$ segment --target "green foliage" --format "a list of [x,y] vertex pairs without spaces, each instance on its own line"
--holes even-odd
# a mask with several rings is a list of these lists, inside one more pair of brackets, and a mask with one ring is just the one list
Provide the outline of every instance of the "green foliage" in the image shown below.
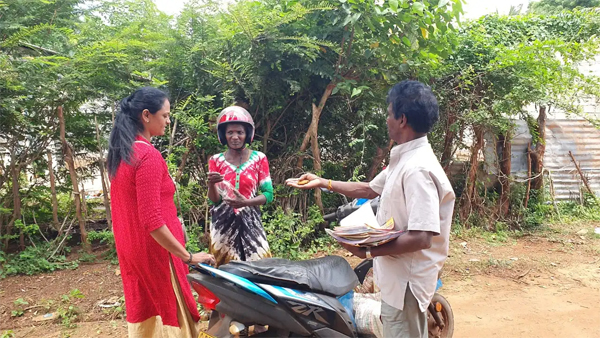
[[[256,121],[256,137],[252,147],[268,156],[277,197],[274,204],[265,208],[263,216],[273,253],[297,259],[331,244],[329,237],[321,237],[320,219],[311,194],[286,190],[279,186],[286,178],[314,169],[310,159],[297,168],[298,155],[312,157],[312,149],[301,155],[298,151],[312,119],[313,107],[331,90],[320,117],[318,136],[323,177],[360,182],[382,165],[372,160],[387,152],[385,98],[390,85],[406,78],[419,79],[432,85],[440,100],[441,121],[429,137],[436,151],[448,165],[457,149],[468,147],[465,137],[478,128],[493,134],[511,135],[515,119],[525,119],[532,130],[536,121],[523,111],[528,104],[548,105],[581,115],[576,98],[583,96],[599,97],[598,79],[578,72],[577,64],[595,58],[599,50],[600,14],[594,10],[575,10],[554,15],[486,16],[459,26],[463,0],[396,1],[358,0],[242,0],[229,3],[227,10],[216,1],[190,1],[175,19],[160,12],[151,0],[66,1],[16,0],[0,4],[0,129],[2,145],[14,158],[0,162],[0,210],[5,220],[16,216],[9,235],[3,221],[2,238],[12,245],[21,233],[35,246],[17,254],[0,253],[1,276],[34,273],[75,266],[76,262],[67,263],[62,255],[50,259],[55,244],[40,244],[43,235],[52,234],[50,192],[45,183],[46,149],[53,155],[57,178],[60,220],[73,217],[72,188],[58,141],[57,106],[64,106],[67,137],[76,154],[79,178],[90,178],[96,171],[101,154],[95,136],[95,118],[100,122],[100,142],[104,148],[117,102],[138,87],[152,85],[170,92],[173,122],[165,136],[153,138],[154,145],[164,154],[171,174],[177,181],[178,193],[176,199],[189,234],[188,250],[205,250],[204,230],[209,221],[206,197],[206,166],[210,156],[224,150],[216,137],[215,119],[221,108],[235,103],[247,107]],[[488,229],[538,228],[551,213],[560,214],[541,196],[524,208],[522,186],[513,185],[511,215],[500,217],[493,212],[500,193],[477,182],[477,191],[483,197],[482,207],[463,222]],[[547,6],[572,8],[596,6],[598,1],[542,0],[531,8]],[[88,238],[108,245],[107,258],[117,263],[112,232],[92,231]],[[20,213],[12,204],[11,164],[15,164],[22,208]],[[324,209],[338,207],[340,196],[323,195]],[[564,213],[592,217],[588,201],[581,211],[574,207]],[[459,176],[454,186],[459,196],[464,192],[467,175]],[[95,208],[100,201],[90,201],[88,217],[103,217]],[[93,257],[81,254],[81,262]]]
[[[573,11],[550,16],[529,15],[523,16],[508,16],[488,15],[468,23],[457,33],[458,45],[443,67],[435,68],[425,79],[434,83],[433,87],[440,98],[441,121],[431,134],[431,143],[445,166],[452,161],[452,154],[459,149],[475,151],[472,142],[462,142],[476,131],[481,131],[493,139],[510,138],[514,133],[515,120],[524,119],[532,132],[534,143],[540,142],[536,120],[525,111],[530,104],[557,107],[568,113],[585,117],[577,103],[581,97],[600,97],[599,83],[597,78],[581,72],[578,67],[582,62],[593,61],[600,50],[597,34],[600,24],[600,13],[595,11]],[[476,196],[464,197],[466,184],[476,186],[479,197],[470,213],[463,210],[461,217],[464,223],[493,230],[497,221],[506,222],[513,228],[536,228],[546,216],[542,211],[524,210],[523,205],[525,188],[516,187],[521,196],[510,195],[510,215],[498,211],[500,203],[504,203],[506,196],[502,194],[499,186],[489,190],[479,187],[486,182],[465,182],[467,176],[455,178],[458,197],[458,210]],[[494,166],[485,170],[500,172],[500,163],[488,157],[485,162]],[[529,203],[529,208],[545,209],[537,203]]]
[[[324,160],[340,178],[362,179],[369,167],[363,159],[372,157],[378,146],[387,143],[384,133],[385,119],[375,107],[381,107],[388,85],[426,64],[438,62],[453,47],[450,35],[462,10],[462,1],[397,2],[317,0],[291,1],[241,1],[232,3],[226,12],[219,3],[192,1],[174,21],[159,11],[151,0],[69,1],[62,2],[15,0],[0,6],[0,16],[5,20],[0,27],[0,125],[7,126],[0,131],[0,138],[7,141],[19,167],[37,177],[45,177],[45,150],[49,149],[57,164],[62,161],[61,150],[53,144],[58,140],[57,106],[64,107],[67,137],[79,161],[90,164],[78,169],[80,177],[88,177],[97,169],[98,151],[93,121],[99,119],[101,138],[107,137],[116,103],[137,87],[150,84],[170,91],[174,118],[179,124],[164,137],[156,138],[155,145],[166,152],[170,171],[179,178],[181,212],[195,234],[190,246],[200,248],[199,236],[202,224],[206,224],[206,166],[209,156],[222,150],[215,136],[214,119],[221,108],[236,102],[247,104],[256,119],[257,141],[253,147],[266,153],[273,162],[274,181],[278,183],[291,174],[287,165],[311,120],[312,105],[330,84],[337,88],[323,115],[324,124],[336,127],[325,135]],[[12,229],[11,241],[22,228],[28,235],[47,230],[35,226],[51,221],[48,190],[41,179],[34,182],[23,182],[19,189],[23,202],[23,222]],[[56,173],[59,192],[71,192],[70,180],[61,162]],[[9,200],[12,193],[8,181],[3,179],[0,183],[0,199]],[[71,197],[61,199],[60,218],[66,217],[72,207]],[[2,163],[1,172],[6,172],[10,164]],[[339,134],[356,139],[350,143]],[[89,216],[98,217],[92,206]]]
[[108,316],[111,320],[120,319],[124,319],[126,316],[126,310],[124,301],[124,297],[119,297],[119,302],[121,305],[114,307],[102,310],[104,314]]
[[545,141],[540,138],[539,127],[538,121],[528,114],[525,116],[525,120],[527,124],[529,133],[532,137],[531,143],[534,145]]
[[20,232],[22,231],[24,235],[28,235],[37,234],[39,231],[39,226],[36,224],[27,224],[29,225],[24,224],[22,220],[16,220],[14,224],[15,228],[20,230]]
[[11,311],[11,317],[19,317],[23,316],[24,312],[24,306],[30,304],[22,298],[19,298],[13,302],[15,308],[16,309]]
[[587,8],[600,7],[600,0],[542,0],[538,1],[530,2],[529,8],[529,12],[537,14],[554,14],[558,13],[562,11],[569,11],[578,8]]
[[586,200],[587,202],[582,205],[576,202],[563,202],[559,204],[559,214],[555,214],[552,220],[556,222],[557,221],[565,222],[582,221],[600,221],[600,206],[594,202],[589,196]]
[[504,243],[508,241],[511,234],[509,231],[508,226],[506,223],[502,222],[496,222],[494,225],[495,232],[486,232],[484,236],[489,243]]
[[125,318],[126,316],[126,307],[125,300],[124,296],[121,296],[118,300],[118,301],[120,305],[117,306],[112,308],[107,309],[103,309],[104,313],[110,316],[111,320],[117,319],[120,318]]
[[186,227],[186,231],[188,236],[188,240],[186,243],[186,249],[191,252],[206,252],[208,249],[206,242],[204,230],[200,225],[196,224],[192,224]]
[[500,216],[493,214],[497,207],[498,194],[493,189],[488,191],[483,190],[479,191],[480,197],[484,199],[482,203],[484,207],[472,213],[463,224],[456,215],[453,224],[453,231],[455,235],[461,235],[472,230],[486,239],[491,243],[501,243],[506,241],[511,237],[519,236],[523,233],[539,231],[548,225],[582,221],[600,221],[600,206],[596,198],[589,194],[584,194],[584,204],[574,201],[562,201],[554,203],[546,188],[538,191],[531,189],[527,209],[524,205],[526,193],[526,183],[511,182],[510,206],[509,214]]
[[283,209],[279,207],[270,214],[263,213],[263,222],[270,248],[272,252],[273,256],[291,259],[305,259],[308,255],[307,250],[314,247],[318,243],[316,234],[317,226],[323,222],[322,216],[316,206],[309,208],[308,220],[304,222],[299,214],[295,213],[286,213]]
[[[576,65],[580,62],[593,59],[599,49],[598,40],[595,35],[599,27],[599,16],[593,13],[577,12],[552,17],[522,16],[508,17],[486,16],[465,26],[459,34],[460,44],[448,65],[455,80],[446,83],[466,95],[453,98],[453,107],[465,108],[463,122],[483,125],[495,132],[503,132],[510,128],[508,118],[517,117],[529,103],[548,104],[560,107],[570,112],[579,113],[578,108],[572,104],[576,96],[597,92],[597,86],[589,81],[594,79],[579,72]],[[465,99],[476,103],[475,105],[463,103]],[[442,97],[447,97],[446,92],[441,92]],[[443,91],[445,87],[437,87]]]
[[77,326],[76,322],[81,311],[74,303],[77,299],[81,299],[86,297],[77,289],[73,289],[67,294],[61,296],[61,301],[60,305],[57,310],[58,315],[61,320],[61,324],[67,329],[73,328]]
[[101,231],[92,231],[88,232],[88,238],[90,242],[98,241],[102,244],[107,245],[108,249],[104,254],[104,258],[109,260],[113,264],[118,264],[118,260],[113,231],[103,230]]
[[13,330],[4,330],[0,336],[0,338],[14,338],[16,337]]
[[79,256],[78,261],[80,262],[91,263],[96,261],[96,256],[93,254],[86,253],[85,251],[81,250],[79,252]]
[[22,252],[14,254],[6,254],[0,250],[0,278],[4,278],[11,275],[16,275],[23,274],[30,275],[64,269],[75,269],[78,265],[78,261],[67,261],[64,255],[56,255],[49,260],[51,246],[47,242],[36,246],[29,246]]
[[55,301],[50,299],[41,299],[40,301],[41,305],[46,311],[50,311],[53,306],[55,303]]

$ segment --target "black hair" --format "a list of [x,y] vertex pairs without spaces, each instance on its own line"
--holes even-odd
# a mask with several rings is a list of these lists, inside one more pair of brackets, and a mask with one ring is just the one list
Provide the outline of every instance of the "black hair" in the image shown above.
[[410,125],[415,132],[420,133],[428,133],[439,119],[439,108],[437,100],[430,87],[418,81],[406,80],[398,83],[391,88],[387,97],[387,103],[392,105],[392,110],[396,119],[400,119],[403,114],[406,117],[408,125]]
[[119,166],[122,160],[131,165],[132,150],[135,139],[138,134],[144,130],[142,122],[142,113],[146,108],[151,114],[155,114],[163,107],[168,95],[164,92],[158,89],[151,87],[144,87],[137,90],[129,96],[123,99],[120,103],[120,111],[116,116],[109,140],[109,148],[107,162],[109,177],[114,177]]

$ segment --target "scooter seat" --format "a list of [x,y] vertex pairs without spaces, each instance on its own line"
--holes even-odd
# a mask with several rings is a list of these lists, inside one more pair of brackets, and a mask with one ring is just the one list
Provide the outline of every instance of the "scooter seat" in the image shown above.
[[220,267],[220,269],[247,279],[253,282],[281,286],[306,291],[310,291],[337,296],[342,296],[355,288],[359,283],[356,274],[346,260],[338,256],[327,256],[322,258],[300,261],[294,261],[278,258],[267,258],[252,262],[233,261]]

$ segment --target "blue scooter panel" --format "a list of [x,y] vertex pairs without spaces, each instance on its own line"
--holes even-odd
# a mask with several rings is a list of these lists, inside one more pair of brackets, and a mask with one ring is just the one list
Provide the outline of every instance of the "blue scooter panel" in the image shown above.
[[204,264],[198,264],[199,268],[212,276],[222,278],[234,283],[237,285],[250,292],[258,295],[276,304],[278,303],[274,298],[258,286],[247,279],[212,267],[208,265]]
[[320,330],[325,330],[330,333],[322,333],[316,334],[316,337],[325,337],[329,336],[340,337],[356,337],[356,330],[351,308],[345,308],[343,304],[337,298],[315,293],[302,291],[284,287],[258,283],[258,285],[271,294],[279,301],[282,306],[286,306],[299,320],[305,324],[307,329],[311,332],[316,333]]
[[278,298],[286,297],[298,300],[315,305],[330,308],[330,306],[315,295],[311,293],[305,292],[284,287],[264,284],[257,284],[265,290],[273,295]]

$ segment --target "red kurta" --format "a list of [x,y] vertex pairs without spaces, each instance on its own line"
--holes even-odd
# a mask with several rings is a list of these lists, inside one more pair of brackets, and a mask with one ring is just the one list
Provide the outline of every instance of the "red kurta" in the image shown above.
[[[138,136],[138,142],[133,144],[133,156],[132,165],[121,163],[111,184],[111,203],[114,234],[123,283],[127,318],[128,323],[138,323],[155,316],[160,316],[164,325],[180,327],[177,317],[177,301],[170,278],[170,253],[161,246],[151,237],[150,232],[166,225],[171,232],[180,243],[184,245],[184,236],[173,199],[175,191],[175,186],[168,172],[167,166],[159,151],[143,138]],[[179,258],[172,256],[173,267],[185,298],[185,302],[195,322],[199,321],[199,316],[191,290],[186,278],[188,271],[186,264]]]

